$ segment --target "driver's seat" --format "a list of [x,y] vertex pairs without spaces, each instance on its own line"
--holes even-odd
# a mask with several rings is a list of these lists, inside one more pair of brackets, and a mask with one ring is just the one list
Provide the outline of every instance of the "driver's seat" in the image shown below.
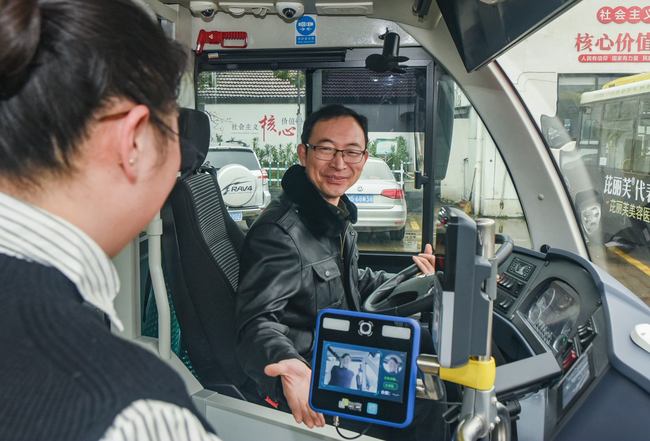
[[180,109],[179,127],[182,157],[181,174],[161,212],[164,232],[162,241],[163,267],[180,326],[182,347],[187,351],[193,368],[201,384],[206,388],[243,399],[237,389],[247,379],[235,357],[235,326],[234,322],[235,300],[239,274],[239,252],[245,236],[229,215],[223,202],[214,169],[202,165],[208,151],[210,135],[209,119],[205,113],[192,109]]

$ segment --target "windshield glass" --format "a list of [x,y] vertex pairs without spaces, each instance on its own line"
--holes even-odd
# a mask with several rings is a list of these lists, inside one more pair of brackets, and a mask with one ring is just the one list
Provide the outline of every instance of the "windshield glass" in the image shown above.
[[629,5],[623,1],[584,0],[501,56],[498,61],[524,100],[544,137],[562,174],[592,259],[650,305],[650,73],[650,69],[650,6]]

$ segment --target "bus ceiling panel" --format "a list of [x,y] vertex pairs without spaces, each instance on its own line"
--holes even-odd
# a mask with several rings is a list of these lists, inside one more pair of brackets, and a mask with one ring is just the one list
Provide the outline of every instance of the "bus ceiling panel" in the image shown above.
[[423,29],[405,25],[404,29],[415,38],[454,78],[478,113],[498,148],[510,173],[518,194],[529,228],[533,247],[537,249],[542,245],[546,244],[572,251],[584,257],[589,256],[569,198],[560,177],[538,129],[514,88],[496,62],[468,74],[445,23],[432,29]]
[[[373,17],[379,18],[423,28],[432,29],[442,18],[437,1],[431,0],[396,1],[394,0],[375,0]],[[419,14],[414,12],[414,8],[426,13],[422,18]]]
[[[440,20],[441,16],[437,3],[433,0],[348,0],[339,0],[335,2],[315,0],[298,0],[304,7],[304,14],[317,15],[319,19],[332,18],[330,19],[349,18],[353,19],[364,16],[388,20],[424,28],[431,28]],[[225,2],[214,0],[212,1],[220,7],[216,17],[222,16],[239,19],[247,17],[251,17],[260,22],[272,17],[279,18],[275,10],[275,1],[258,2],[247,0],[229,0]],[[240,6],[245,15],[236,17],[227,13],[221,3],[227,3],[229,8]],[[162,0],[163,3],[174,4],[180,4],[189,9],[190,0]],[[260,5],[265,3],[271,6],[266,13],[259,14]],[[284,23],[294,23],[289,20]]]
[[[307,45],[312,48],[334,47],[383,47],[383,41],[379,38],[388,30],[399,33],[401,47],[420,45],[395,22],[379,19],[356,16],[316,16],[315,44]],[[256,49],[301,48],[306,45],[296,45],[296,23],[283,20],[276,15],[268,15],[262,19],[256,17],[252,15],[246,15],[236,18],[228,14],[219,12],[212,20],[206,21],[195,17],[192,21],[192,31],[193,41],[196,41],[200,31],[242,31],[248,34],[247,49]],[[222,47],[215,45],[206,45],[205,50],[216,50]]]

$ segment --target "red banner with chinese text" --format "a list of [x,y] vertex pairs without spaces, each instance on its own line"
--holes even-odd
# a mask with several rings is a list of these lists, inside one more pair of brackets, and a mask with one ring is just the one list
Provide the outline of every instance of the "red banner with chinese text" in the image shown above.
[[582,63],[645,63],[650,62],[650,29],[645,25],[650,24],[650,6],[603,6],[596,13],[596,18],[598,22],[607,26],[625,24],[639,25],[639,32],[617,32],[613,26],[600,34],[585,32],[578,32],[575,39],[574,46],[578,54],[578,61]]

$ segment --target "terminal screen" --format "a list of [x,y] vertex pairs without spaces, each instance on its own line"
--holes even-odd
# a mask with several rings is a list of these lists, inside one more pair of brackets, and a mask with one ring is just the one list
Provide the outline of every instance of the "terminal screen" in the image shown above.
[[324,341],[320,372],[319,385],[320,389],[354,394],[359,396],[372,397],[402,403],[404,398],[404,391],[405,367],[407,354],[404,352]]
[[343,418],[396,427],[405,427],[412,421],[415,403],[417,367],[416,362],[419,353],[420,335],[420,324],[409,318],[330,309],[319,312],[312,361],[312,374],[310,384],[310,405],[313,409],[326,415],[339,416]]

